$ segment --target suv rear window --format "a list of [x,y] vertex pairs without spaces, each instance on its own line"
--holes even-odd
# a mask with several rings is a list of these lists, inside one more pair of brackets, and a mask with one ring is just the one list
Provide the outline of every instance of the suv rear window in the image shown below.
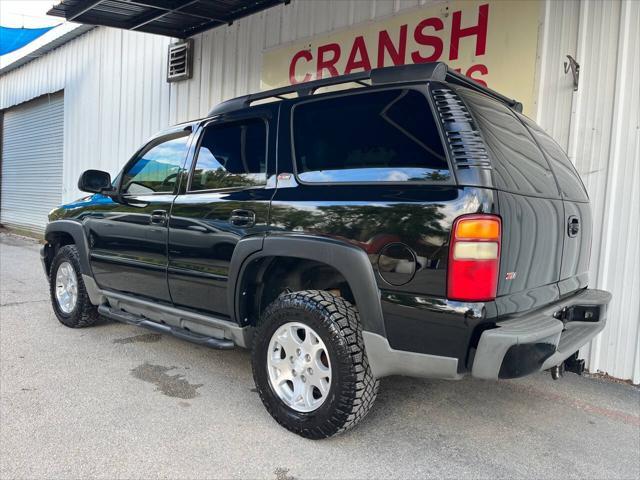
[[494,175],[494,180],[498,189],[511,192],[553,198],[560,198],[556,182],[551,169],[539,148],[526,128],[506,106],[483,95],[477,94],[465,89],[457,89],[459,93],[469,108],[483,136],[486,145],[492,154],[492,164]]
[[325,183],[358,182],[449,182],[451,178],[449,167],[434,119],[426,97],[419,91],[405,89],[351,94],[325,99],[313,100],[296,105],[293,111],[293,130],[297,175],[301,181]]
[[260,119],[252,119],[246,121],[229,124],[211,125],[205,128],[199,149],[189,191],[197,191],[227,188],[252,187],[266,183],[266,123]]
[[589,200],[586,190],[574,166],[562,148],[547,134],[536,124],[525,116],[518,116],[528,128],[532,134],[550,163],[564,199],[573,201],[588,202]]

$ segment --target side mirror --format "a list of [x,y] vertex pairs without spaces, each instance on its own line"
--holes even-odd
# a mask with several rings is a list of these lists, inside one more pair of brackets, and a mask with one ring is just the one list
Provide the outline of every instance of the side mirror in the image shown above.
[[103,193],[107,194],[114,193],[111,184],[111,178],[109,173],[97,170],[87,170],[81,174],[78,183],[78,188],[82,191],[92,193]]

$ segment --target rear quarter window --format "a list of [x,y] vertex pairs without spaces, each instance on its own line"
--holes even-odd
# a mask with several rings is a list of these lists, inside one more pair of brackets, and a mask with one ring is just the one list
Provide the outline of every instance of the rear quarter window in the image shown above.
[[588,202],[589,200],[585,187],[577,171],[567,155],[561,147],[545,132],[536,124],[531,120],[523,116],[518,116],[530,131],[550,163],[558,183],[563,198],[567,200],[584,202]]
[[550,166],[529,132],[513,113],[504,105],[483,95],[477,94],[461,87],[458,92],[468,107],[476,122],[483,136],[486,145],[491,155],[495,186],[499,189],[509,192],[553,198],[559,198],[558,188]]
[[452,178],[441,140],[426,96],[418,91],[407,89],[396,89],[374,92],[360,93],[313,100],[296,105],[293,110],[293,128],[294,150],[298,178],[303,182],[325,183],[380,182],[412,182],[451,183]]

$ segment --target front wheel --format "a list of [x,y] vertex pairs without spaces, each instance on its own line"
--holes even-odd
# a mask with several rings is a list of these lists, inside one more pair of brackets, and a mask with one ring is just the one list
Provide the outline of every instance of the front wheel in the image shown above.
[[59,321],[67,327],[78,328],[91,326],[98,320],[99,316],[97,309],[90,301],[81,274],[79,256],[77,249],[74,245],[67,245],[60,248],[52,262],[50,272],[50,290],[52,306]]
[[369,412],[376,398],[379,382],[372,375],[365,352],[357,310],[348,301],[324,291],[309,290],[284,294],[279,297],[266,309],[256,333],[252,356],[253,374],[257,389],[266,408],[276,421],[289,430],[306,438],[317,439],[329,437],[342,432],[354,426]]

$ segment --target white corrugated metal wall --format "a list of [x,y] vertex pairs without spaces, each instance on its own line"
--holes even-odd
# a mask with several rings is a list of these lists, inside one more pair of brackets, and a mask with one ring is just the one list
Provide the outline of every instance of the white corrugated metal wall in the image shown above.
[[[98,28],[60,48],[0,78],[0,109],[48,92],[65,89],[65,138],[64,201],[79,196],[75,186],[78,176],[88,165],[115,173],[145,138],[164,126],[205,115],[219,101],[259,89],[263,50],[274,46],[436,2],[432,0],[294,0],[290,5],[276,7],[195,37],[194,77],[190,81],[171,84],[164,82],[167,38],[103,28]],[[592,285],[612,290],[614,294],[609,326],[587,354],[591,369],[640,382],[638,325],[640,321],[638,223],[638,93],[638,46],[640,2],[634,0],[566,1],[545,0],[539,51],[537,119],[569,152],[584,178],[593,201],[596,226],[592,256]],[[572,92],[570,76],[562,72],[566,53],[576,57],[582,66],[580,90]]]
[[581,65],[581,84],[573,99],[568,152],[581,174],[590,195],[594,217],[594,232],[591,261],[591,282],[613,292],[614,296],[609,312],[609,323],[602,335],[593,342],[587,356],[591,369],[604,371],[618,378],[632,379],[640,384],[640,123],[640,1],[626,0],[622,2],[583,2],[580,6],[576,53]]

